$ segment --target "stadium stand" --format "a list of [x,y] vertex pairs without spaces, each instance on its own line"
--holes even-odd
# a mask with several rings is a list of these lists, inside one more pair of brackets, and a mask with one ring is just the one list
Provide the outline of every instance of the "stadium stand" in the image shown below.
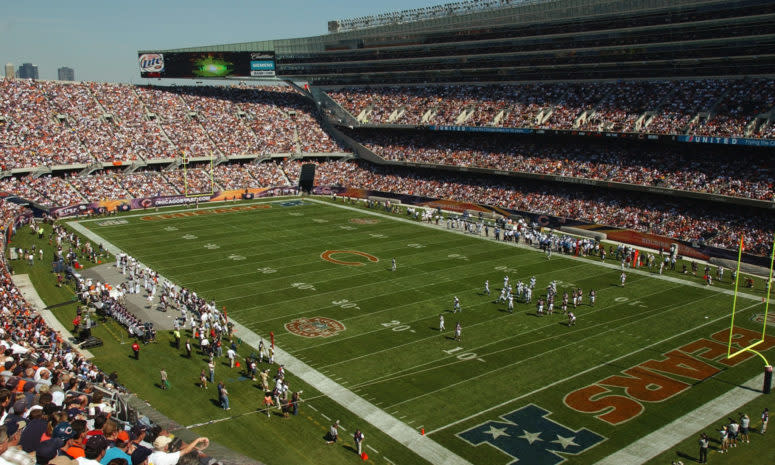
[[105,164],[175,158],[184,154],[189,158],[305,152],[324,153],[347,151],[323,131],[317,118],[314,105],[290,86],[273,86],[265,88],[211,87],[171,87],[159,88],[84,82],[69,84],[45,81],[3,80],[0,84],[0,99],[2,103],[0,129],[1,162],[4,170],[45,166]]
[[389,160],[456,166],[475,167],[535,174],[547,174],[651,186],[662,186],[672,189],[708,193],[770,201],[775,199],[775,188],[771,166],[755,154],[740,154],[733,162],[726,151],[708,149],[697,155],[673,146],[667,147],[653,144],[637,146],[613,142],[601,143],[573,143],[555,142],[543,143],[515,140],[505,137],[471,135],[412,133],[378,131],[360,132],[351,131],[350,135],[375,153]]
[[648,134],[691,134],[724,137],[767,137],[767,131],[761,132],[756,126],[757,118],[771,113],[775,107],[775,79],[754,78],[733,80],[721,79],[698,80],[571,83],[547,83],[485,86],[459,85],[408,87],[386,87],[339,89],[328,91],[329,95],[360,122],[373,124],[484,126],[497,127],[628,132]]
[[[193,86],[158,88],[88,83],[67,84],[16,80],[2,82],[3,117],[2,162],[8,168],[38,168],[52,163],[89,165],[98,161],[107,168],[89,175],[71,170],[51,174],[6,176],[0,183],[3,190],[47,207],[73,205],[88,201],[203,192],[214,190],[291,185],[298,177],[297,162],[245,164],[239,157],[257,161],[265,154],[332,154],[346,150],[323,131],[313,104],[291,86],[261,88]],[[632,82],[618,86],[611,83],[540,83],[528,85],[460,86],[355,89],[331,92],[349,111],[364,120],[386,123],[439,124],[539,124],[545,128],[596,128],[677,132],[683,129],[732,133],[752,130],[756,115],[769,110],[775,100],[775,81],[766,79]],[[756,154],[739,154],[733,163],[721,152],[708,150],[698,157],[672,147],[605,144],[594,145],[512,140],[500,137],[435,135],[386,130],[352,130],[348,134],[387,160],[582,178],[773,201],[773,168]],[[744,231],[752,252],[764,253],[764,239],[771,227],[759,221],[746,222],[708,206],[680,206],[670,222],[668,210],[646,200],[630,205],[631,213],[624,216],[612,206],[624,201],[623,194],[611,191],[596,199],[585,194],[576,198],[572,187],[552,187],[552,192],[523,192],[495,180],[484,180],[476,190],[453,176],[453,189],[433,174],[426,177],[403,175],[363,165],[328,163],[318,171],[318,183],[400,192],[459,199],[461,193],[478,202],[654,232],[682,239],[708,236],[713,246],[734,247],[735,235]],[[215,158],[212,183],[209,164],[191,163],[186,169],[123,171],[114,162],[158,161],[183,154],[201,159]],[[647,107],[648,95],[668,95],[655,111]],[[767,119],[761,122],[760,133],[771,130]]]
[[[522,183],[518,186],[494,178],[468,177],[458,174],[429,172],[422,173],[398,167],[379,167],[365,164],[341,162],[327,162],[318,165],[315,184],[360,188],[434,198],[441,198],[478,203],[581,220],[667,236],[690,241],[704,238],[709,244],[725,248],[734,248],[743,236],[747,250],[760,255],[767,254],[774,229],[771,221],[765,217],[742,218],[735,210],[704,207],[700,205],[678,202],[665,203],[654,199],[627,197],[612,192],[586,191],[569,188],[549,187],[541,184]],[[285,161],[282,166],[290,180],[297,178],[302,161]]]

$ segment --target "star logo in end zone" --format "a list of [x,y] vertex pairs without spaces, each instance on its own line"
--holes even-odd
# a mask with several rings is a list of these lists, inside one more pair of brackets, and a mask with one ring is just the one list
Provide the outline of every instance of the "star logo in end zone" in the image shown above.
[[488,421],[456,435],[475,447],[485,443],[500,450],[514,459],[508,464],[522,463],[534,465],[555,465],[566,461],[565,455],[578,455],[604,441],[606,438],[585,428],[574,431],[561,424],[545,418],[550,412],[535,405],[531,404],[500,417],[504,421]]

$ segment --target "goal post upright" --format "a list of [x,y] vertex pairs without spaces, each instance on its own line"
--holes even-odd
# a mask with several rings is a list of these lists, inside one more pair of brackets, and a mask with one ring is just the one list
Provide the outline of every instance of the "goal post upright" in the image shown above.
[[737,270],[735,280],[735,288],[733,298],[733,303],[729,333],[727,359],[733,358],[745,352],[750,352],[759,356],[764,362],[764,379],[763,392],[766,394],[770,393],[772,380],[773,368],[763,354],[758,351],[754,350],[755,347],[765,342],[766,331],[768,320],[768,311],[771,298],[772,286],[773,270],[775,266],[775,234],[774,234],[769,274],[765,286],[766,296],[763,300],[765,304],[761,339],[746,346],[732,353],[732,343],[736,310],[736,305],[738,293],[742,255],[744,249],[743,238],[741,237],[738,257]]

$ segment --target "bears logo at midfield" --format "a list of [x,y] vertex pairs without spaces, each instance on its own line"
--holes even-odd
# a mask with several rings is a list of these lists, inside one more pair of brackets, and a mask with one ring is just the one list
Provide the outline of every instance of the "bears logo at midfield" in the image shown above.
[[585,428],[575,431],[544,417],[550,412],[532,404],[500,417],[505,421],[489,421],[457,434],[457,436],[475,446],[486,443],[500,450],[515,459],[509,464],[520,463],[542,465],[553,465],[561,463],[567,459],[560,454],[577,455],[602,442],[605,438]]
[[324,317],[314,317],[310,318],[302,318],[296,319],[284,325],[286,330],[293,334],[304,337],[312,338],[319,337],[328,337],[333,336],[342,331],[345,330],[345,326],[339,321]]

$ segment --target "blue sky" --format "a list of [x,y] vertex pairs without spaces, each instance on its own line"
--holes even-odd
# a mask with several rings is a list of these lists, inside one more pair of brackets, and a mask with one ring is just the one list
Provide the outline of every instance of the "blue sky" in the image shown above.
[[49,1],[0,0],[0,63],[13,63],[16,67],[27,61],[39,66],[41,79],[56,79],[57,67],[66,66],[74,68],[78,80],[140,83],[136,52],[140,49],[162,49],[237,42],[290,38],[326,34],[328,20],[362,16],[445,3],[445,1],[397,0],[382,1],[368,0],[227,1],[211,0],[89,0]]

